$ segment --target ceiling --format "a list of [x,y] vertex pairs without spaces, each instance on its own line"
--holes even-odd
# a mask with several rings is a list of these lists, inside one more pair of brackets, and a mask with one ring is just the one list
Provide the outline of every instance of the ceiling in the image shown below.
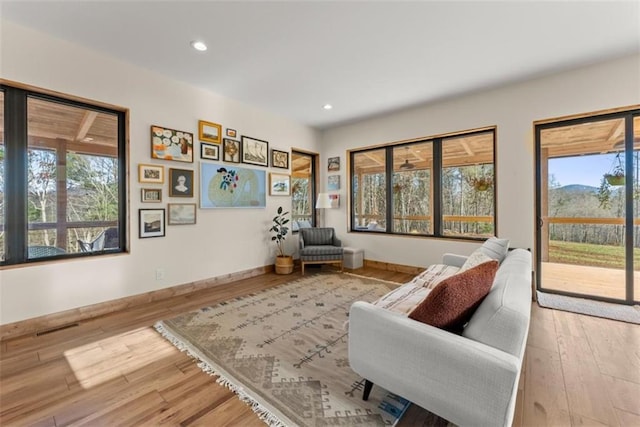
[[[301,1],[295,2],[249,1],[0,1],[0,14],[2,18],[88,47],[167,76],[264,109],[316,128],[322,129],[397,110],[630,54],[640,52],[640,1],[602,1],[533,2],[443,1],[401,2],[385,1]],[[203,40],[208,46],[207,52],[197,52],[189,46],[193,40]],[[327,102],[335,106],[330,111],[322,108]]]

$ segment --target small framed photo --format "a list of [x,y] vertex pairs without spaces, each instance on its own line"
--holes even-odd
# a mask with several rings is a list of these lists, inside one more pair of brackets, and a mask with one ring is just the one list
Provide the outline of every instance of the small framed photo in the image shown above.
[[220,124],[199,120],[199,139],[202,141],[220,144],[222,136],[222,127]]
[[151,157],[155,159],[170,160],[193,163],[193,135],[192,133],[166,128],[159,126],[151,125]]
[[164,184],[164,167],[162,166],[147,164],[139,164],[138,173],[138,181],[141,183],[147,183]]
[[169,171],[169,182],[170,180],[169,193],[169,197],[193,197],[194,193],[194,174],[193,170],[179,169],[170,168]]
[[273,167],[287,169],[289,168],[289,152],[272,149],[271,152],[271,164]]
[[330,157],[328,160],[328,171],[339,171],[340,169],[340,157]]
[[201,158],[211,160],[219,160],[219,151],[220,145],[205,143],[201,142],[200,146],[201,150]]
[[234,129],[227,128],[226,131],[226,136],[231,138],[235,138],[237,135],[237,131]]
[[168,225],[185,225],[196,224],[196,204],[186,203],[168,203]]
[[267,141],[261,140],[246,136],[242,136],[242,162],[245,163],[268,167],[269,158],[268,157],[269,150]]
[[141,202],[146,203],[158,203],[162,201],[162,189],[150,188],[141,188]]
[[161,237],[165,236],[165,209],[139,209],[139,238]]
[[291,195],[290,182],[290,175],[281,174],[275,173],[269,173],[269,183],[270,195],[275,196],[287,196]]
[[336,191],[340,189],[340,175],[329,175],[328,178],[328,183],[327,190],[330,191]]
[[223,161],[227,162],[236,163],[240,163],[240,142],[236,140],[225,138],[223,141]]

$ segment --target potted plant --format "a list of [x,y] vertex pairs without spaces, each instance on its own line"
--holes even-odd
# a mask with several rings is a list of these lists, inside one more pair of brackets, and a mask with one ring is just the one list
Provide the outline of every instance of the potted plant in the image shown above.
[[480,191],[480,192],[489,190],[491,187],[493,183],[493,179],[491,177],[487,176],[481,176],[479,177],[475,177],[470,180],[470,183],[476,191]]
[[277,215],[273,217],[272,226],[269,230],[273,234],[271,238],[277,245],[278,253],[276,257],[275,268],[276,274],[289,274],[293,272],[293,257],[284,253],[284,242],[289,230],[288,224],[290,220],[286,217],[290,212],[282,212],[285,210],[280,206],[277,211]]
[[620,153],[618,153],[615,158],[615,163],[612,169],[609,173],[604,174],[604,178],[608,183],[609,185],[614,186],[621,186],[625,185],[625,174]]

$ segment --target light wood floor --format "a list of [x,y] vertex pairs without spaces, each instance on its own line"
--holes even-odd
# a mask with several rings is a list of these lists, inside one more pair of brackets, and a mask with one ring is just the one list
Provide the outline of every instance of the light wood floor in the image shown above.
[[[258,426],[263,425],[250,409],[225,388],[218,386],[210,376],[202,372],[189,357],[177,350],[151,328],[155,321],[230,298],[281,284],[300,275],[296,271],[293,276],[264,275],[193,294],[152,303],[82,323],[76,327],[40,336],[27,336],[0,342],[0,426],[25,425],[48,426],[71,425],[145,425]],[[540,426],[599,425],[640,426],[640,326],[539,308],[535,304],[532,308],[532,324],[519,391],[514,426]],[[356,273],[393,281],[406,282],[412,275],[365,268]],[[413,406],[401,421],[402,426],[426,426],[425,411]]]

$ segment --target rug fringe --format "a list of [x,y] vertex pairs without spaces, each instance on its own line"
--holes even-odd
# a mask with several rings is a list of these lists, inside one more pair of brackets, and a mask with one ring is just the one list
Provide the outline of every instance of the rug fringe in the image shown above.
[[271,427],[288,427],[282,420],[245,391],[242,387],[237,385],[220,373],[217,368],[205,360],[194,350],[179,339],[165,327],[161,320],[154,325],[154,329],[179,350],[185,353],[197,361],[197,366],[204,372],[212,376],[217,376],[216,383],[220,384],[236,394],[241,401],[249,405],[253,412],[262,420]]

